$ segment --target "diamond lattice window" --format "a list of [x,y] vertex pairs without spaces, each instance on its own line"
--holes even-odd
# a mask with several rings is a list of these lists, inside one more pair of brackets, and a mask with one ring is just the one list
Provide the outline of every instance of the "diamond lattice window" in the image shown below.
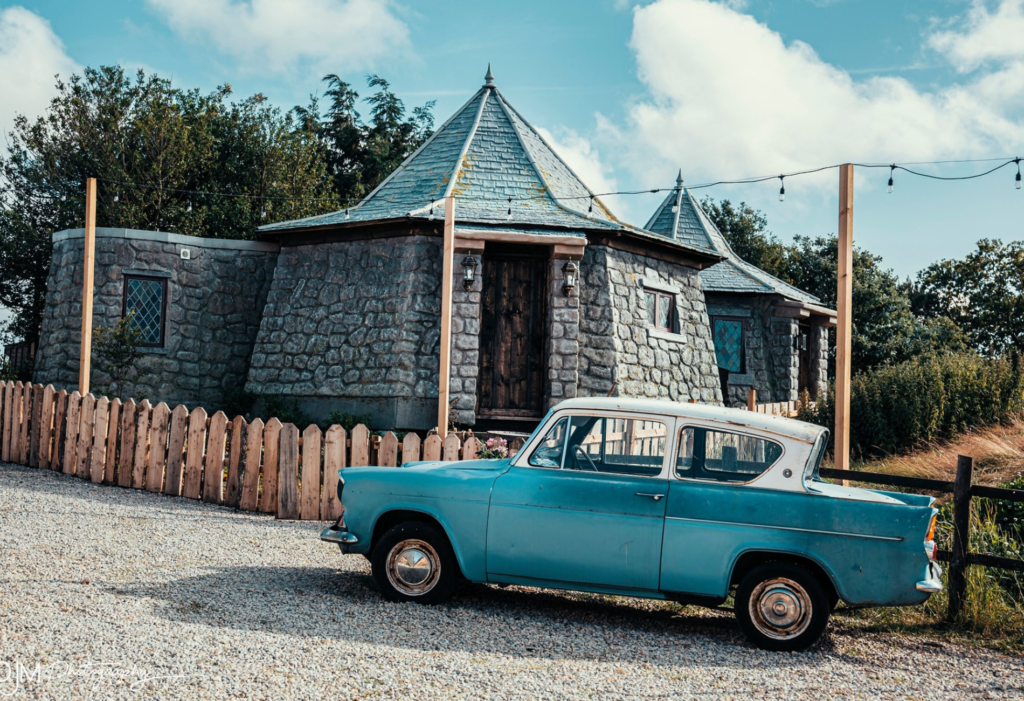
[[165,303],[165,280],[128,277],[125,282],[124,315],[132,314],[132,325],[141,332],[141,345],[154,347],[163,345],[163,335]]
[[743,325],[742,320],[715,318],[713,322],[713,334],[717,363],[719,367],[730,372],[743,373],[744,350]]

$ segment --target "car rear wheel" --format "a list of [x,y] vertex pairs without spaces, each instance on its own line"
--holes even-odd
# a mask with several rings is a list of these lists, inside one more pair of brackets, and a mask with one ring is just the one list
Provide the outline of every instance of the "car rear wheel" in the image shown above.
[[421,522],[404,522],[393,527],[383,535],[374,548],[371,558],[373,576],[382,595],[390,601],[401,602],[413,601],[425,604],[437,604],[449,598],[454,590],[459,578],[459,568],[453,552],[445,534],[432,525]]
[[826,628],[831,609],[829,599],[820,583],[806,568],[788,562],[768,562],[753,569],[740,581],[735,598],[735,613],[742,631],[753,644],[763,649],[777,651],[796,651],[805,649],[817,641]]

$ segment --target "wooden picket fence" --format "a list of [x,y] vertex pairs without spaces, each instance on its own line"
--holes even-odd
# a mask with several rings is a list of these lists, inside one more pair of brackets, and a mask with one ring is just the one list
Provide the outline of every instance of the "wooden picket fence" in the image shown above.
[[349,432],[337,424],[324,431],[314,424],[303,430],[277,419],[247,421],[240,415],[230,420],[221,410],[211,416],[200,406],[190,411],[182,404],[172,409],[165,403],[111,400],[22,382],[0,383],[0,460],[61,472],[99,483],[200,500],[250,511],[272,513],[281,519],[334,520],[342,513],[336,492],[339,468],[370,465],[391,466],[418,460],[455,460],[476,458],[481,442],[470,433],[449,433],[444,439],[432,432],[423,438],[409,431],[400,442],[392,430],[375,437],[365,425],[359,424]]

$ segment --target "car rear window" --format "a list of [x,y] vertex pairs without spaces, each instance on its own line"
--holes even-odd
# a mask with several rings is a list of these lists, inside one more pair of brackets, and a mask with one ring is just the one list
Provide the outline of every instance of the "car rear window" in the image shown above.
[[684,427],[680,432],[676,472],[678,477],[705,479],[734,482],[747,482],[765,472],[782,456],[783,448],[776,442],[744,433],[712,430],[700,427]]

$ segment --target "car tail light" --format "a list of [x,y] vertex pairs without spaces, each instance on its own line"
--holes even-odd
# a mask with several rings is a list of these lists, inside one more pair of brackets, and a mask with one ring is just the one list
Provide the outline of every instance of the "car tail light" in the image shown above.
[[937,515],[933,515],[931,519],[924,543],[927,555],[930,560],[935,561],[937,548],[934,539],[937,520]]

